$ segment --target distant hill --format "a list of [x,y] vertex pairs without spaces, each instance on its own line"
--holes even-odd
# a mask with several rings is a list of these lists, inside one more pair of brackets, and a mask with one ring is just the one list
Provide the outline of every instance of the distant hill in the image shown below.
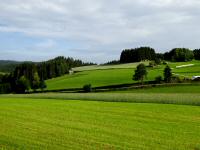
[[5,60],[0,60],[0,72],[8,73],[14,71],[14,70],[16,67],[18,65],[22,63],[24,63],[19,61]]

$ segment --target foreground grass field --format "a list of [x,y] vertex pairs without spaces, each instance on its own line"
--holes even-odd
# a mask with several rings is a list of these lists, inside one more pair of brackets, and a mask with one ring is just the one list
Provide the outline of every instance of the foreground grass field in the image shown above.
[[0,149],[73,149],[119,149],[168,150],[200,150],[200,108],[197,106],[171,105],[156,104],[124,103],[85,101],[78,101],[51,99],[13,98],[0,97]]

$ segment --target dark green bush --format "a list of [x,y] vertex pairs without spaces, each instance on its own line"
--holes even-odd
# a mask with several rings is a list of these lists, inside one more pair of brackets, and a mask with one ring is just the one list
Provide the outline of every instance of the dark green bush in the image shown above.
[[162,76],[158,76],[155,78],[155,82],[158,84],[162,83]]
[[165,61],[163,61],[163,65],[167,65],[169,64]]
[[182,83],[182,81],[180,77],[178,76],[172,76],[171,79],[171,83]]
[[11,85],[8,83],[3,83],[5,84],[0,84],[0,94],[6,94],[11,92],[12,90],[11,89]]
[[87,84],[83,86],[83,91],[87,93],[92,92],[92,88],[91,84]]

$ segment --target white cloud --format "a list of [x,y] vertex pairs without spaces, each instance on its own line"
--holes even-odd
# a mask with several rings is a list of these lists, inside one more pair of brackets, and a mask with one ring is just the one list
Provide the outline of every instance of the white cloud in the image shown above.
[[38,49],[41,49],[42,50],[55,48],[57,44],[54,40],[48,39],[48,40],[40,42],[41,43],[37,43],[35,47]]
[[[104,51],[103,54],[111,54],[110,51],[120,52],[122,48],[127,48],[132,45],[132,47],[148,44],[158,49],[177,47],[183,44],[186,46],[197,47],[200,42],[200,40],[197,40],[200,32],[198,27],[200,10],[200,0],[127,0],[120,1],[112,0],[81,0],[5,0],[0,0],[0,24],[4,24],[0,28],[0,32],[18,32],[23,33],[27,36],[42,37],[47,39],[46,43],[39,43],[38,45],[48,48],[56,45],[53,40],[47,40],[54,38],[74,41],[77,42],[77,49],[81,49],[79,42],[85,42],[86,46],[95,52]],[[106,59],[102,55],[98,55],[102,61]],[[114,54],[112,58],[116,58]]]

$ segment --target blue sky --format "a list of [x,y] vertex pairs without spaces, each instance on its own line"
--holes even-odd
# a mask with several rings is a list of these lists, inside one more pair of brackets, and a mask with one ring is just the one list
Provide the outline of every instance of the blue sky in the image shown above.
[[68,56],[81,59],[85,61],[91,61],[100,63],[115,59],[119,59],[120,53],[124,48],[132,48],[142,46],[150,46],[155,48],[157,52],[163,52],[175,47],[185,47],[193,49],[200,48],[200,31],[199,27],[200,7],[200,0],[125,0],[121,1],[111,0],[28,0],[0,0],[0,59],[26,60],[39,61],[46,60],[61,55]]

